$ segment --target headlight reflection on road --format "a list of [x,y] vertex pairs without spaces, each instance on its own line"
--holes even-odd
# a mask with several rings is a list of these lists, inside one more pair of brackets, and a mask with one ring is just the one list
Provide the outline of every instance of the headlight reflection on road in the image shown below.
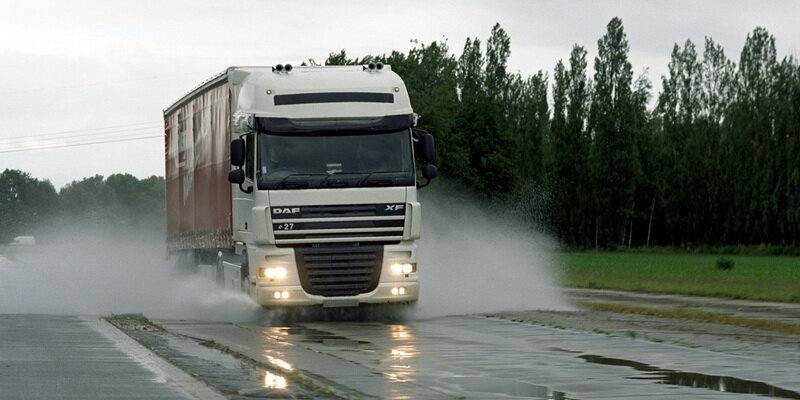
[[417,360],[419,353],[415,345],[412,344],[415,337],[413,329],[403,325],[390,325],[390,336],[397,345],[389,349],[389,358],[384,360],[388,365],[391,372],[384,373],[391,381],[398,382],[410,382],[415,380],[414,377],[418,371],[416,367]]
[[406,351],[399,349],[393,349],[392,348],[391,353],[392,358],[399,359],[404,359],[409,358],[413,355],[412,354]]
[[265,343],[265,347],[273,346],[277,345],[290,347],[295,345],[288,341],[287,342],[286,337],[290,335],[286,328],[267,328],[262,331],[262,336]]
[[289,386],[286,378],[275,374],[265,370],[263,378],[263,387],[270,389],[285,389]]
[[294,370],[294,367],[288,362],[282,359],[269,355],[265,354],[265,358],[272,364],[280,368],[285,370],[292,371]]
[[394,339],[413,339],[413,333],[406,326],[402,325],[391,325],[391,337]]
[[388,364],[391,371],[386,374],[392,381],[401,382],[409,382],[414,380],[414,376],[418,371],[417,367],[416,367],[418,352],[414,345],[406,345],[393,348],[391,348],[389,354]]
[[408,377],[409,373],[405,372],[401,373],[396,373],[392,372],[390,373],[386,373],[384,374],[388,377],[391,382],[410,382],[414,380]]

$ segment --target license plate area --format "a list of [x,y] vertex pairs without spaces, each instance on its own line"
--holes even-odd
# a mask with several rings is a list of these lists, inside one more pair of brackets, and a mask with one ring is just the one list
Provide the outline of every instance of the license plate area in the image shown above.
[[327,299],[323,301],[323,308],[347,307],[359,307],[359,299]]

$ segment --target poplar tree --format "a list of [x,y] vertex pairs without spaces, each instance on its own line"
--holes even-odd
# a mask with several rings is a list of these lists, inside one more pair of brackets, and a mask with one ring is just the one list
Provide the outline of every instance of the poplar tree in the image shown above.
[[634,138],[634,109],[631,89],[633,73],[628,57],[629,46],[622,22],[619,18],[614,18],[608,23],[606,33],[598,42],[598,55],[595,59],[594,89],[589,118],[590,133],[594,139],[591,155],[591,167],[594,192],[594,201],[595,245],[614,244],[624,243],[626,238],[626,225],[632,215],[632,206],[635,189],[635,179],[639,169]]
[[586,51],[582,46],[574,45],[569,61],[570,67],[568,71],[560,60],[555,67],[553,91],[553,116],[551,124],[552,162],[550,167],[549,180],[554,199],[551,211],[553,218],[552,222],[560,236],[573,244],[590,245],[589,237],[591,232],[586,220],[590,216],[589,209],[592,205],[591,192],[591,182],[588,178],[589,139],[586,129],[590,90],[588,79],[586,75]]

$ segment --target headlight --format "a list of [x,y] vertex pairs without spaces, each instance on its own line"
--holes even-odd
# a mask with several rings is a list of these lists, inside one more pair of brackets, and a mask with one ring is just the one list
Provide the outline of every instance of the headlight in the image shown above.
[[267,268],[260,268],[260,276],[264,278],[271,279],[281,279],[287,276],[287,270],[283,267],[269,267]]
[[396,275],[407,274],[411,273],[416,271],[416,267],[415,264],[407,263],[395,263],[390,266],[391,272]]

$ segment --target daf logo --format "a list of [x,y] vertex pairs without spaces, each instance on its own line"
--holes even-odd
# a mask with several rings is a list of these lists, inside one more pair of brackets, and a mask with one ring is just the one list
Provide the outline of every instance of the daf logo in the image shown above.
[[300,212],[300,208],[296,207],[292,208],[273,208],[273,214],[291,214],[298,213]]
[[386,207],[385,211],[399,211],[404,209],[404,205],[402,204],[398,204],[394,205],[386,205]]

